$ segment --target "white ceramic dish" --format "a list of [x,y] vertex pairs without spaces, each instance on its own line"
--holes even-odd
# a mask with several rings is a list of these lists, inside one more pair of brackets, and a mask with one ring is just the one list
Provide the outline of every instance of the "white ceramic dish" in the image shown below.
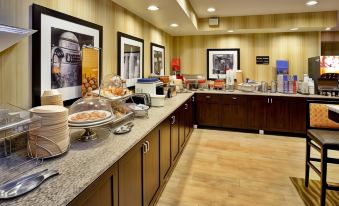
[[[82,124],[95,123],[103,121],[111,117],[112,115],[112,113],[108,111],[102,110],[89,110],[91,111],[86,111],[75,113],[71,115],[69,115],[68,119],[69,123],[76,124]],[[105,116],[99,119],[95,120],[76,121],[75,121],[71,119],[77,115],[82,114],[88,114],[93,112],[97,112],[104,113],[105,115]]]

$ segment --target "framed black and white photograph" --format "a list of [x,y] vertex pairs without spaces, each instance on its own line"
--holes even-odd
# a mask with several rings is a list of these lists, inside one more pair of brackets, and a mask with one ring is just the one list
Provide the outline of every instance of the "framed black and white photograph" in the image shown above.
[[153,43],[151,43],[151,73],[157,75],[165,75],[165,48],[164,46]]
[[240,67],[240,49],[236,48],[234,49],[207,49],[207,78],[209,79],[226,78],[226,72],[229,70],[238,70]]
[[118,73],[122,78],[126,80],[126,87],[133,87],[139,78],[143,78],[144,74],[143,75],[144,69],[144,40],[124,33],[118,32]]
[[[34,4],[32,8],[33,17],[32,24],[33,29],[38,30],[36,34],[32,36],[32,82],[33,106],[40,105],[40,96],[44,90],[57,89],[62,94],[65,105],[69,105],[82,96],[82,54],[83,48],[102,48],[102,26],[53,10]],[[101,77],[101,52],[99,55],[99,65],[97,77]]]

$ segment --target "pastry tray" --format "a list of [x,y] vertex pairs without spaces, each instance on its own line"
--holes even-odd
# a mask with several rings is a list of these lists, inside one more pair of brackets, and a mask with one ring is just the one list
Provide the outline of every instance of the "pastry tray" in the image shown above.
[[97,123],[99,124],[82,125],[69,124],[69,127],[72,129],[77,129],[90,128],[103,127],[101,126],[113,127],[117,125],[119,123],[128,119],[133,119],[134,117],[134,113],[132,112],[130,112],[118,118],[110,119],[108,121],[102,122]]

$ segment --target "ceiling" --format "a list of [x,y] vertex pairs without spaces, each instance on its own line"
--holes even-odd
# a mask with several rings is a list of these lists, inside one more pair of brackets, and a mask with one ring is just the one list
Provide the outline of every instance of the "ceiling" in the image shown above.
[[[204,18],[214,16],[222,17],[231,16],[237,16],[260,15],[271,14],[294,13],[311,12],[328,11],[339,10],[339,0],[319,0],[319,3],[315,6],[305,6],[306,0],[190,0],[191,4],[199,18]],[[217,10],[212,14],[207,12],[207,8],[213,7]]]
[[[310,7],[305,5],[306,0],[111,0],[114,2],[139,16],[157,27],[174,36],[195,35],[227,34],[227,30],[222,31],[213,29],[207,31],[198,30],[188,13],[187,8],[183,8],[182,3],[190,4],[191,11],[200,19],[207,18],[213,16],[221,17],[238,16],[244,16],[270,14],[296,13],[309,12],[332,11],[339,10],[339,0],[320,0],[318,5]],[[260,33],[281,32],[285,30],[277,28],[276,29],[269,28],[252,31],[239,31],[235,33]],[[157,5],[160,10],[151,12],[146,9],[150,5]],[[304,28],[304,31],[320,31],[325,28]],[[209,7],[215,7],[216,11],[212,15],[205,10]],[[179,24],[179,27],[173,28],[169,26],[171,23],[175,23]],[[339,26],[334,30],[339,30]]]

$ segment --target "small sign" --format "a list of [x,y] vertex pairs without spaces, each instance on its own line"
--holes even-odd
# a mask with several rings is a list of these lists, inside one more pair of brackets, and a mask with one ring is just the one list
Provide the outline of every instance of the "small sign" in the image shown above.
[[268,65],[269,63],[269,56],[256,56],[256,64],[261,64]]

